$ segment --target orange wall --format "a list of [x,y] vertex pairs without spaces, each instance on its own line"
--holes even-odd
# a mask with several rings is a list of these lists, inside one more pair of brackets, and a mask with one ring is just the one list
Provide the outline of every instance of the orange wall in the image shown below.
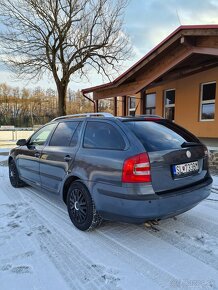
[[[195,74],[191,76],[167,83],[161,86],[156,87],[146,91],[146,93],[156,92],[156,114],[163,116],[163,95],[164,90],[169,89],[176,89],[175,108],[175,123],[177,123],[189,130],[199,137],[205,137],[218,138],[218,67],[212,69],[199,73]],[[217,82],[216,90],[215,113],[215,121],[199,121],[200,99],[200,83],[215,81]],[[138,115],[142,111],[139,105],[137,112]],[[141,95],[137,94],[137,98]]]
[[118,97],[117,100],[117,114],[118,116],[122,116],[122,104],[123,106],[122,101],[122,97]]
[[[136,94],[134,95],[136,98],[136,114],[139,114],[137,115],[141,114],[141,102],[140,97],[141,99],[141,93]],[[118,101],[117,104],[117,114],[118,116],[122,116],[123,112],[122,107],[123,103],[122,105],[122,97],[118,97],[117,100]],[[128,104],[128,98],[127,96],[126,104]],[[128,116],[128,111],[127,114]]]

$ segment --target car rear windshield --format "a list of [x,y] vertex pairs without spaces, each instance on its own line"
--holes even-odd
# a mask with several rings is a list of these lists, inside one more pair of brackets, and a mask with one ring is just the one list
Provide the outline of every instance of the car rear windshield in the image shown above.
[[153,121],[129,121],[124,123],[132,130],[132,132],[136,135],[143,145],[147,152],[175,149],[181,149],[181,145],[185,142],[196,142],[201,144],[199,140],[193,135],[189,132],[181,127],[173,123],[165,121],[166,120],[162,120],[157,122]]

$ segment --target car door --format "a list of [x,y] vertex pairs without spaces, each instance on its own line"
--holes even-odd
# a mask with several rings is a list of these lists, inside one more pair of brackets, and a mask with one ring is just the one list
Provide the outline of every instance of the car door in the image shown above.
[[129,143],[121,129],[116,123],[106,120],[95,120],[90,118],[87,122],[85,128],[83,142],[82,146],[79,149],[78,153],[76,157],[76,164],[79,164],[79,167],[74,166],[75,174],[80,174],[85,179],[97,184],[96,188],[100,191],[104,184],[108,184],[108,190],[113,186],[121,186],[122,170],[123,165],[123,161],[129,156],[128,148]]
[[45,147],[42,152],[40,163],[40,172],[41,184],[43,188],[51,191],[55,193],[59,192],[63,181],[66,175],[70,173],[74,161],[75,155],[78,149],[78,141],[80,134],[82,122],[78,121],[66,121],[60,122],[57,127],[52,136],[49,143]]
[[34,133],[28,141],[26,145],[24,146],[19,147],[17,158],[17,167],[21,178],[38,186],[42,185],[41,184],[39,173],[39,159],[41,156],[41,152],[44,147],[47,140],[50,135],[57,124],[53,123],[45,126],[41,128],[35,133]]

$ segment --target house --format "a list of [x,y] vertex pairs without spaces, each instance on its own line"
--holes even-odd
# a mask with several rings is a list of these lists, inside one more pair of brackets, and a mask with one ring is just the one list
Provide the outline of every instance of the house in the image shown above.
[[217,86],[218,80],[218,25],[194,25],[190,26],[181,26],[130,68],[112,82],[102,85],[82,90],[83,94],[92,93],[97,106],[99,99],[114,98],[114,114],[120,116],[124,115],[145,114],[154,114],[162,116],[186,128],[202,139],[206,138],[212,142],[209,144],[218,144],[218,90]]

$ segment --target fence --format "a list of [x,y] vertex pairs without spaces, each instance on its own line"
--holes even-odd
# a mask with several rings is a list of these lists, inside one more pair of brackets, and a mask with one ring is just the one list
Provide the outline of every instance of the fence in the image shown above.
[[15,128],[13,129],[0,129],[0,141],[15,141],[21,139],[27,139],[34,131],[34,129],[32,128]]

